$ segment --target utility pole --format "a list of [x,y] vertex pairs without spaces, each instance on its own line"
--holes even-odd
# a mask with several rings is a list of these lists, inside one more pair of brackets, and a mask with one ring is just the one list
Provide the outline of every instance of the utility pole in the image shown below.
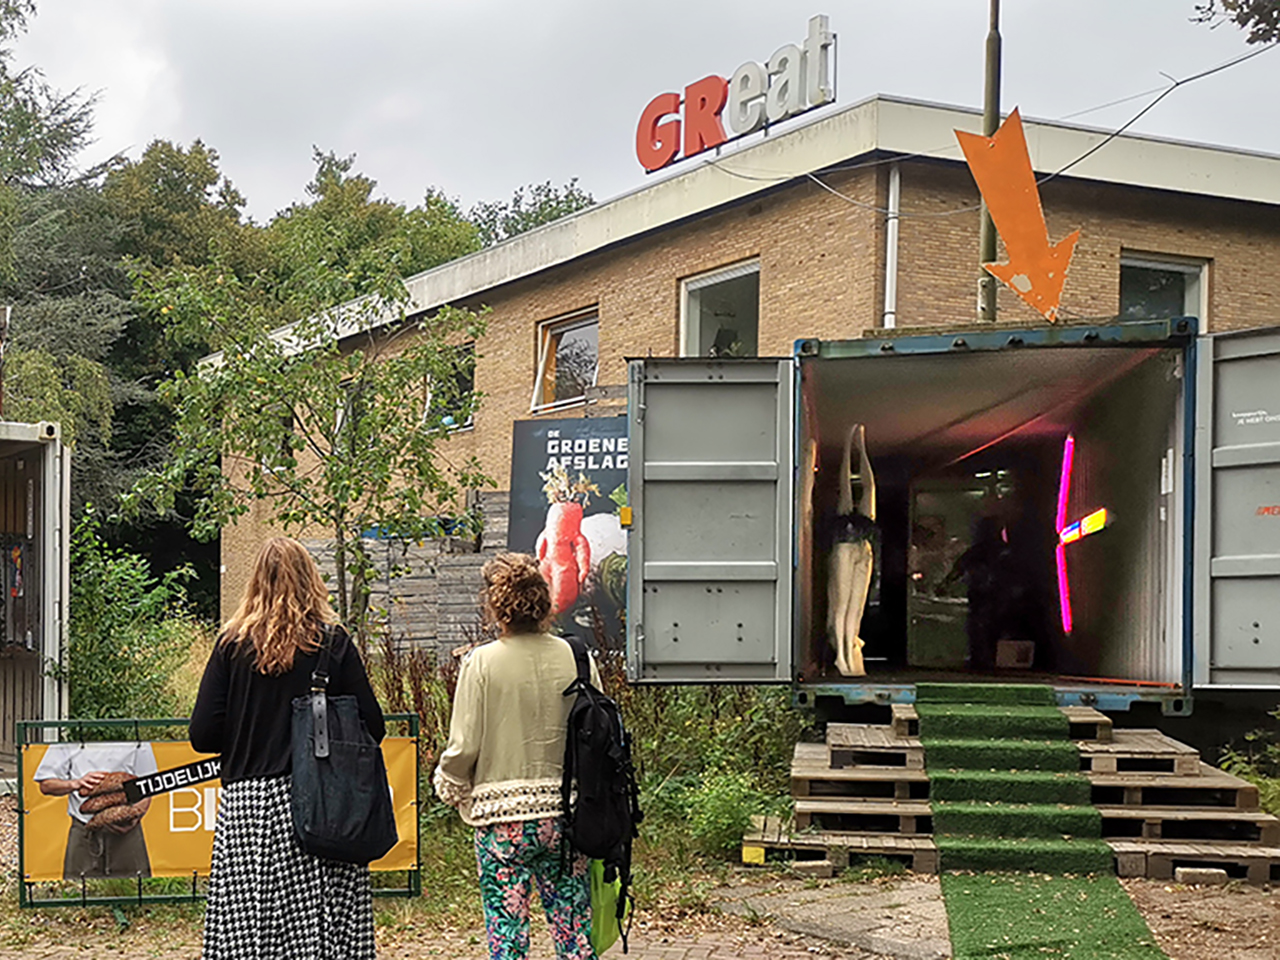
[[[999,30],[999,0],[989,0],[989,27],[985,47],[985,73],[983,123],[983,135],[989,137],[995,134],[1000,123],[1001,51],[1001,38]],[[980,267],[978,286],[978,318],[982,321],[995,321],[997,317],[997,279]],[[984,200],[980,212],[980,242],[979,263],[995,262],[997,232]]]

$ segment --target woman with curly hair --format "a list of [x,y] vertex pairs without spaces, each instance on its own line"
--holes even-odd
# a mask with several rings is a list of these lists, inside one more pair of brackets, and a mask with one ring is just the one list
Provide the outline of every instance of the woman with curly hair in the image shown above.
[[[528,956],[531,882],[537,884],[559,960],[594,960],[596,954],[590,944],[590,900],[587,858],[575,854],[563,871],[561,856],[561,785],[568,715],[574,699],[562,694],[578,675],[574,652],[567,641],[546,633],[551,611],[550,591],[533,556],[506,552],[484,564],[482,603],[487,617],[499,627],[499,638],[472,651],[462,663],[453,708],[449,739],[434,774],[434,787],[443,801],[458,808],[463,820],[475,828],[475,848],[491,960],[512,960]],[[599,688],[599,675],[593,661],[590,680]]]
[[304,852],[293,834],[290,799],[292,700],[309,692],[323,643],[329,646],[329,695],[354,694],[366,729],[379,742],[385,734],[384,721],[359,653],[337,620],[316,562],[296,540],[280,537],[269,540],[260,550],[240,606],[224,627],[206,667],[190,723],[190,742],[196,751],[221,754],[222,791],[215,833],[204,933],[204,960],[262,960],[291,957],[373,960],[376,954],[368,867],[320,859]]

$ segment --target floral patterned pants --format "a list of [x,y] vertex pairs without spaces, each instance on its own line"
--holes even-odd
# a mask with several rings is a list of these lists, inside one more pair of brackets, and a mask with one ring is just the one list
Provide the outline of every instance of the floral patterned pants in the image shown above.
[[590,942],[590,897],[587,858],[574,854],[561,875],[561,826],[557,817],[535,820],[502,823],[475,828],[475,848],[491,960],[519,960],[528,956],[531,880],[537,884],[559,960],[597,960]]

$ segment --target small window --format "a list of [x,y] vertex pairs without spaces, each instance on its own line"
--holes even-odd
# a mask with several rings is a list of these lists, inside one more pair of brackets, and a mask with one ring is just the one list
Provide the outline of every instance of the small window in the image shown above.
[[437,421],[444,427],[453,431],[473,427],[475,352],[474,343],[453,348],[453,367],[451,375],[436,383],[429,377],[424,380],[423,423]]
[[1165,318],[1188,316],[1204,319],[1205,308],[1204,297],[1205,290],[1204,275],[1206,265],[1204,261],[1171,257],[1124,255],[1121,260],[1120,275],[1120,314],[1122,319]]
[[759,297],[759,261],[753,260],[682,281],[681,355],[708,357],[753,357],[758,355]]
[[542,410],[584,402],[587,387],[595,386],[598,370],[599,348],[599,330],[598,317],[595,311],[544,323],[539,327],[539,348],[537,372],[531,410]]

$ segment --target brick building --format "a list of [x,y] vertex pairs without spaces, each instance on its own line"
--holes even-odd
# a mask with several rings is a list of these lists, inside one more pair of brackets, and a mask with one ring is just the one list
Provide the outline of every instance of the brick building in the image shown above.
[[[778,131],[748,147],[680,167],[664,179],[408,280],[412,300],[421,312],[446,304],[490,308],[488,332],[478,345],[474,387],[485,396],[480,413],[449,442],[478,458],[500,491],[479,494],[488,520],[481,553],[504,548],[513,420],[586,414],[589,389],[625,384],[628,356],[725,355],[787,356],[797,338],[850,339],[876,327],[921,328],[974,323],[978,272],[978,194],[952,131],[981,128],[978,112],[879,96]],[[1028,120],[1025,127],[1033,165],[1041,178],[1072,165],[1040,186],[1051,240],[1082,231],[1061,300],[1063,319],[1193,315],[1210,331],[1280,325],[1280,299],[1273,276],[1280,259],[1280,157]],[[413,576],[384,584],[396,634],[428,644],[457,642],[473,622],[478,557],[469,544],[431,546]],[[251,514],[223,532],[223,613],[227,615],[243,587],[248,563],[265,532],[261,515]],[[1002,288],[998,323],[1034,323],[1040,317]]]

